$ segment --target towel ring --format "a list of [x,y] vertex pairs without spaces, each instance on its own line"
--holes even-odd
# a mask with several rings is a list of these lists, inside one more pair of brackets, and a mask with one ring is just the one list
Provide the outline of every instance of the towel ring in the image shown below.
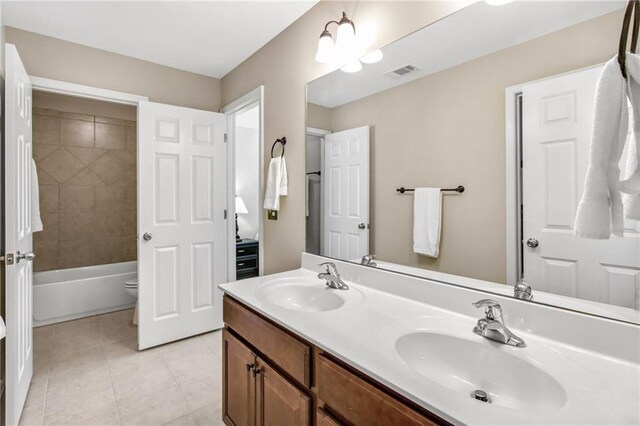
[[627,78],[626,65],[626,49],[632,16],[634,18],[630,53],[636,53],[640,29],[640,5],[638,0],[628,0],[624,16],[619,45],[618,56],[618,62],[620,66],[621,72],[624,78]]
[[279,142],[282,146],[282,151],[280,157],[283,157],[285,153],[285,146],[287,142],[286,137],[281,137],[283,138],[276,139],[271,148],[271,158],[275,158],[274,155],[274,149]]

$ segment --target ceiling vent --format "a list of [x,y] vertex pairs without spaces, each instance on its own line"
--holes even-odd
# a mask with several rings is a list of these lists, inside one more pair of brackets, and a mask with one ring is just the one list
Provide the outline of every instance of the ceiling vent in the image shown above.
[[420,70],[419,68],[414,65],[408,64],[392,71],[391,71],[385,74],[392,78],[397,79],[406,76],[406,75]]

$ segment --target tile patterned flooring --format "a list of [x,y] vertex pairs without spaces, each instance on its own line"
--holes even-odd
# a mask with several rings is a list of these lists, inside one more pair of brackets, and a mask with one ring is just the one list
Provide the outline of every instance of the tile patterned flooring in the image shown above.
[[20,425],[86,425],[190,425],[223,425],[221,418],[221,357],[222,343],[221,330],[143,351],[137,351],[137,328],[131,324],[133,310],[125,310],[34,329],[34,373]]

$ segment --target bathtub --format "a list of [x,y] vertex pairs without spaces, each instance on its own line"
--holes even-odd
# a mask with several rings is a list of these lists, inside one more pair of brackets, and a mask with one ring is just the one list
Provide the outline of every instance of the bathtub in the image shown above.
[[134,278],[137,274],[137,262],[128,262],[75,268],[38,272],[34,273],[33,282],[33,323],[34,327],[130,308],[135,305],[135,299],[126,292],[123,286],[124,281]]

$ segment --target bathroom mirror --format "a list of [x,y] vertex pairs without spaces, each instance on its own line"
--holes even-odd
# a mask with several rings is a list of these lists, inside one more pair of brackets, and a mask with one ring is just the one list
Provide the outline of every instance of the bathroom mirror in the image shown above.
[[[617,51],[625,1],[518,1],[496,7],[480,1],[383,48],[380,62],[363,64],[362,70],[350,74],[339,69],[307,84],[306,183],[307,187],[306,234],[307,252],[360,263],[364,255],[376,255],[371,266],[503,295],[514,295],[514,286],[523,279],[532,287],[533,301],[636,324],[640,323],[640,221],[624,220],[624,236],[599,241],[579,238],[572,233],[576,209],[582,194],[590,144],[595,90],[602,67]],[[440,212],[424,209],[423,199],[432,207],[438,192],[421,190],[417,208],[415,188],[442,188]],[[414,216],[432,239],[423,247],[414,246]],[[439,229],[439,242],[433,240]]]

